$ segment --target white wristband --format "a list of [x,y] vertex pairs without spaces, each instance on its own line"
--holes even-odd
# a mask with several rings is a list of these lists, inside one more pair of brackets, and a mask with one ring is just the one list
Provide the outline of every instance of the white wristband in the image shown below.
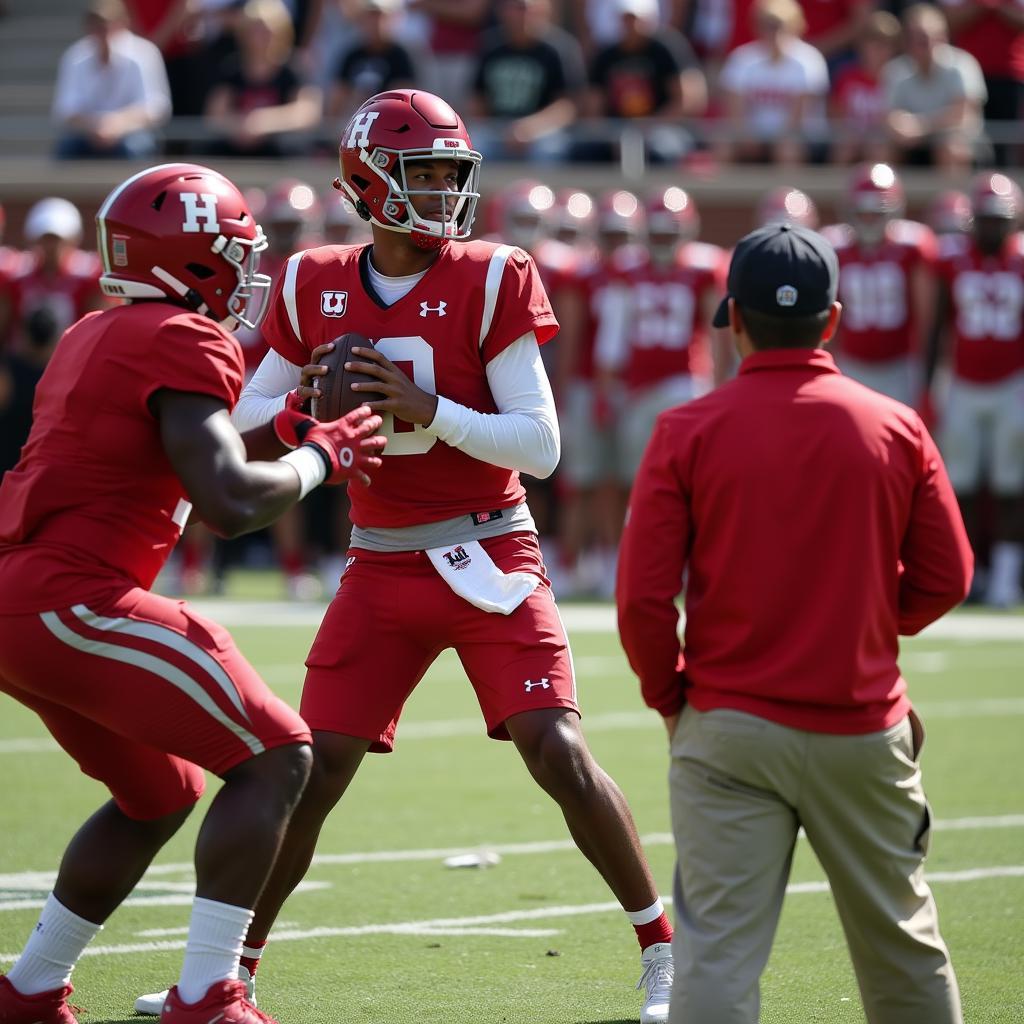
[[299,501],[325,480],[327,475],[327,468],[324,458],[310,446],[301,446],[280,457],[277,461],[290,465],[297,473],[300,485]]

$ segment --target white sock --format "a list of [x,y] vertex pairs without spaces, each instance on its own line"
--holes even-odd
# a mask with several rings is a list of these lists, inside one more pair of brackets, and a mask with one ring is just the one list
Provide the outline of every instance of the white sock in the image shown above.
[[659,897],[650,907],[635,912],[625,911],[627,917],[632,925],[638,926],[651,923],[659,919],[664,912],[664,906],[662,901]]
[[999,595],[1015,593],[1019,587],[1022,564],[1024,560],[1024,546],[1011,542],[1002,541],[994,544],[991,553],[990,577],[988,583],[989,591]]
[[212,984],[227,980],[236,980],[244,939],[254,915],[252,910],[196,897],[194,901],[181,976],[177,986],[180,999],[187,1004],[201,1001]]
[[73,968],[85,948],[103,926],[88,921],[71,912],[59,902],[51,892],[48,897],[38,922],[18,960],[7,973],[7,977],[16,990],[25,995],[32,995],[64,987],[69,984]]

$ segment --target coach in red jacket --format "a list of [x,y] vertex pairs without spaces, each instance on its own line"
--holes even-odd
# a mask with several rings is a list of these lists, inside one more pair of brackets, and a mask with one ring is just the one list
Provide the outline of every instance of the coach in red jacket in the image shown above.
[[[837,256],[823,237],[800,227],[775,224],[744,237],[734,254],[716,326],[728,326],[743,360],[738,377],[702,399],[661,414],[636,481],[620,556],[617,595],[621,639],[648,705],[663,714],[671,737],[670,789],[677,854],[675,977],[670,1023],[757,1024],[760,980],[778,921],[798,830],[802,826],[827,875],[846,935],[870,1024],[961,1024],[959,993],[922,867],[928,843],[929,815],[917,761],[923,736],[897,663],[899,634],[915,634],[965,598],[973,569],[972,557],[956,502],[935,443],[914,411],[841,375],[825,348],[839,321]],[[682,655],[677,637],[677,597],[686,571],[686,627]]]

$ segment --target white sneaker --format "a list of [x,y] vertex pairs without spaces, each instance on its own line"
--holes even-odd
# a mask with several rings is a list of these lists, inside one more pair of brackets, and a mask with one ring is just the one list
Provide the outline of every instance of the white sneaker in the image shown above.
[[636,987],[645,991],[645,995],[640,1017],[640,1024],[664,1024],[668,1021],[670,1000],[674,977],[674,963],[670,943],[656,943],[643,950],[641,958],[643,972]]
[[[137,998],[134,1005],[135,1010],[138,1014],[156,1017],[160,1016],[169,991],[165,991],[142,995]],[[239,980],[246,982],[247,998],[255,1007],[255,980],[244,966],[240,965],[238,971]]]

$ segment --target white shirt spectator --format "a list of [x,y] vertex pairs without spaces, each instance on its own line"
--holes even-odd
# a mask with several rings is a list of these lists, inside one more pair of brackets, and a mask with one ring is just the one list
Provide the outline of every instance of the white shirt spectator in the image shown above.
[[908,111],[914,114],[934,114],[963,99],[980,106],[986,101],[987,93],[983,74],[977,60],[969,53],[959,48],[944,44],[936,48],[930,75],[922,75],[918,65],[908,56],[898,57],[888,63],[883,70],[883,80],[889,109]]
[[721,87],[744,98],[748,130],[760,140],[776,139],[786,128],[794,100],[801,95],[814,98],[804,118],[804,128],[808,135],[820,134],[823,123],[823,100],[830,88],[827,65],[819,50],[799,39],[787,40],[781,61],[773,61],[766,45],[759,40],[737,47],[727,58],[722,68],[719,81]]
[[134,107],[144,107],[155,125],[165,121],[171,114],[170,92],[165,67],[159,50],[152,42],[123,29],[111,41],[111,58],[108,64],[100,60],[96,40],[89,36],[83,37],[66,50],[60,61],[52,110],[54,118],[61,123],[80,115],[112,113]]

